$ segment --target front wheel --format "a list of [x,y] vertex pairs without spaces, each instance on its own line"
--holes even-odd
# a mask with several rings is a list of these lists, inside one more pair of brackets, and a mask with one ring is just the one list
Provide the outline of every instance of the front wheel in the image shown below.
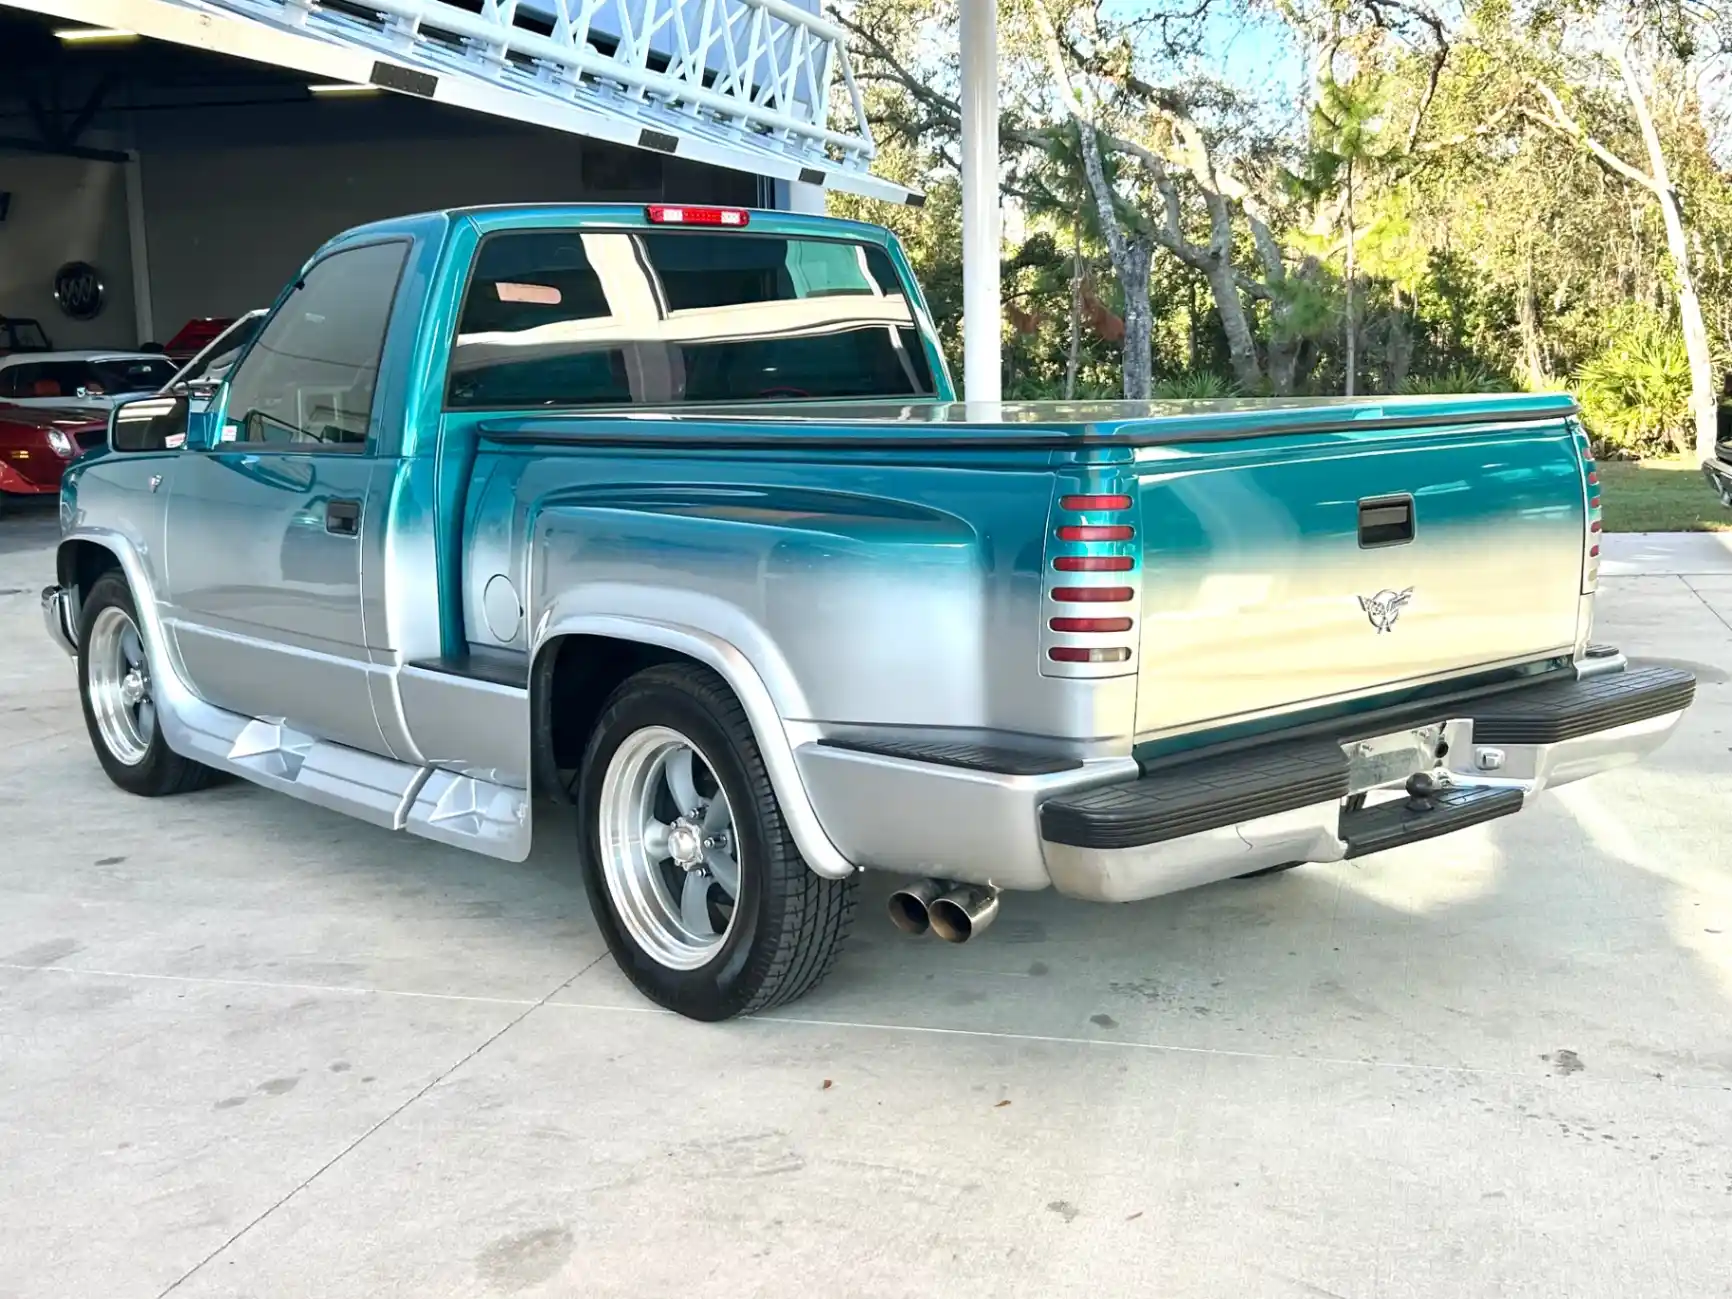
[[696,1019],[715,1021],[784,1004],[817,987],[838,958],[853,916],[855,879],[827,880],[810,871],[788,832],[744,710],[723,681],[698,665],[667,664],[634,675],[612,694],[590,739],[578,781],[580,852],[591,905],[615,960],[638,989],[660,1005]]
[[168,748],[160,727],[150,664],[136,606],[129,587],[121,575],[111,571],[95,581],[82,603],[78,642],[78,671],[81,699],[90,737],[100,763],[114,785],[144,797],[188,792],[208,785],[215,773],[209,768],[178,755]]

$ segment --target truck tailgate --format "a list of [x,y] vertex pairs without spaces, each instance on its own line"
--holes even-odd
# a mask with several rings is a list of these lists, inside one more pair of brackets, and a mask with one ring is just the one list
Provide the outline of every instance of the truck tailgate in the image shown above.
[[1571,651],[1577,639],[1588,532],[1584,471],[1574,423],[1561,420],[1451,430],[1423,429],[1138,450],[1134,471],[1141,543],[1141,594],[1136,733],[1147,739],[1231,719],[1244,719]]

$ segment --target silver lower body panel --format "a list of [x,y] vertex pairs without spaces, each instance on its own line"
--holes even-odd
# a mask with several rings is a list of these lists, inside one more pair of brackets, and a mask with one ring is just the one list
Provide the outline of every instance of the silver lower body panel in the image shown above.
[[259,785],[390,830],[397,830],[511,861],[527,858],[531,842],[530,791],[430,767],[410,764],[319,739],[270,719],[246,718],[182,694],[170,709],[159,701],[166,739],[176,752]]
[[[528,857],[531,841],[530,791],[511,780],[495,781],[430,765],[409,763],[316,737],[275,718],[251,717],[215,706],[194,694],[176,673],[157,636],[148,637],[159,719],[167,746],[183,756],[268,788],[376,825],[516,862]],[[70,654],[76,654],[71,592],[52,586],[41,593],[43,616],[51,638]]]
[[1092,761],[1072,770],[1037,776],[1003,775],[809,743],[794,750],[799,773],[827,836],[854,865],[912,875],[935,876],[1007,889],[1040,890],[1051,883],[1039,835],[1039,804],[1054,796],[1138,777],[1136,761],[1128,757]]

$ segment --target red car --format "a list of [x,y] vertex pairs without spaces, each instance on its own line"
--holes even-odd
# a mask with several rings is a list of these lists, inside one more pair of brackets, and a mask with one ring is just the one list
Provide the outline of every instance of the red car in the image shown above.
[[222,317],[208,317],[191,319],[171,338],[163,350],[172,360],[182,364],[190,360],[234,323],[234,318]]
[[0,513],[11,504],[26,498],[57,495],[65,466],[89,449],[103,444],[106,434],[106,413],[75,408],[29,408],[0,404]]

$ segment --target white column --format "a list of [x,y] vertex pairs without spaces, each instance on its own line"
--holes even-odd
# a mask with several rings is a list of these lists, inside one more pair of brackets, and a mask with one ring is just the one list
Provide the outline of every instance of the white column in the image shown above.
[[1001,398],[1001,309],[999,275],[1001,218],[999,189],[998,76],[996,0],[960,0],[961,79],[961,146],[964,300],[964,397],[970,402],[995,402]]
[[775,184],[777,195],[777,207],[784,211],[823,216],[826,212],[826,196],[822,187],[797,181],[776,180]]
[[148,260],[147,229],[143,199],[140,155],[137,150],[130,150],[124,167],[127,215],[137,343],[166,340],[155,339]]

